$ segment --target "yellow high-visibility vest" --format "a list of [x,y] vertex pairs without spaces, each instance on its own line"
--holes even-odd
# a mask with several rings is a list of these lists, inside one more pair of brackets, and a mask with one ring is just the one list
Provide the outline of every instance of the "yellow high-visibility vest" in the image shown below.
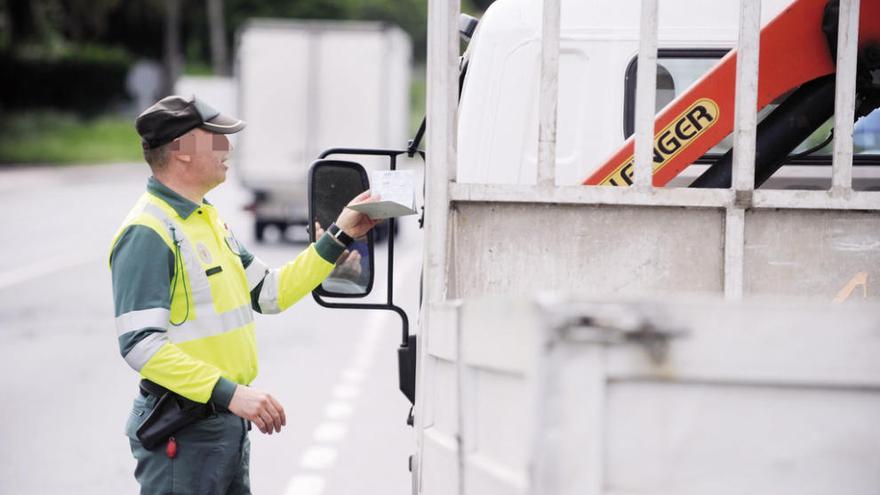
[[211,399],[215,387],[223,388],[227,403],[236,384],[248,384],[256,377],[258,369],[251,292],[259,287],[258,306],[262,313],[276,313],[284,310],[312,290],[332,271],[334,264],[325,258],[335,259],[341,251],[324,239],[319,240],[321,254],[313,243],[293,261],[278,269],[271,269],[255,257],[245,268],[241,255],[242,248],[211,205],[203,203],[184,219],[170,204],[155,194],[147,192],[141,196],[114,237],[111,252],[126,229],[133,226],[144,226],[155,232],[174,255],[174,273],[170,285],[169,307],[142,307],[150,304],[134,305],[137,309],[121,312],[117,306],[117,333],[121,341],[127,340],[125,360],[144,377],[193,400],[204,403]]

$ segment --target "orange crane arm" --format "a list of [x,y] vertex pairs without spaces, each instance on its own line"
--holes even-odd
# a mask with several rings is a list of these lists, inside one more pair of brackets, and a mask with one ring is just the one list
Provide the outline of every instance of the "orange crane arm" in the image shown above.
[[[663,186],[732,132],[734,119],[734,103],[736,64],[736,50],[729,53],[698,81],[656,115],[655,124],[653,170],[653,186]],[[832,57],[822,27],[824,10],[828,0],[796,0],[762,29],[760,37],[758,95],[757,110],[761,109],[785,93],[807,82],[835,72],[835,61]],[[628,186],[633,182],[634,136],[631,136],[601,167],[582,183],[592,185]],[[880,40],[880,0],[861,0],[859,46]]]

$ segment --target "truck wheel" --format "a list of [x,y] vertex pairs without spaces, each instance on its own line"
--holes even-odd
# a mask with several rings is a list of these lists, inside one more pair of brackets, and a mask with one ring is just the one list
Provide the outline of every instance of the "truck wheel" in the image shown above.
[[256,220],[254,226],[254,235],[255,239],[258,243],[262,243],[264,240],[265,229],[267,225],[266,222],[260,220]]

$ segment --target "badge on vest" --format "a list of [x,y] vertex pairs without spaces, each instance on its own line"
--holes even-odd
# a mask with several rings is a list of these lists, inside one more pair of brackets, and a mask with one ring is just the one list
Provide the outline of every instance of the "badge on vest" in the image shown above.
[[241,252],[242,250],[241,246],[233,234],[230,232],[228,236],[226,236],[225,241],[230,250],[236,255],[241,256]]
[[202,242],[198,242],[196,245],[196,250],[201,261],[206,264],[210,264],[212,261],[212,257],[210,251],[206,245]]

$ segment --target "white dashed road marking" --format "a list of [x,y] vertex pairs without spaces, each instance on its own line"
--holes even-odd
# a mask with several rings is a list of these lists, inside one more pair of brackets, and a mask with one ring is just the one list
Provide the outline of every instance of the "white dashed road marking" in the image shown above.
[[316,443],[337,443],[343,439],[347,432],[347,426],[345,423],[336,421],[325,421],[316,428],[313,433],[313,438]]
[[324,446],[310,446],[303,455],[300,464],[304,469],[320,470],[327,469],[335,463],[337,456],[336,448]]
[[339,399],[353,399],[359,396],[360,392],[360,388],[357,386],[342,384],[336,385],[333,389],[333,394],[334,398]]
[[360,386],[366,378],[369,369],[372,365],[384,328],[388,323],[391,314],[384,312],[377,312],[372,314],[357,346],[350,366],[341,373],[339,380],[332,390],[332,399],[324,408],[325,420],[316,427],[312,435],[314,443],[305,450],[300,462],[301,472],[294,475],[288,484],[285,495],[322,495],[327,481],[322,473],[334,466],[339,453],[335,446],[341,443],[348,431],[347,420],[352,416],[354,409],[353,401],[361,394]]
[[325,407],[325,416],[329,419],[337,420],[349,418],[352,415],[354,408],[349,402],[345,401],[336,400],[329,403]]
[[322,476],[312,475],[299,475],[291,478],[284,495],[319,495],[323,492],[325,481]]
[[351,384],[359,384],[365,379],[366,375],[365,370],[358,368],[350,368],[342,372],[342,379]]

